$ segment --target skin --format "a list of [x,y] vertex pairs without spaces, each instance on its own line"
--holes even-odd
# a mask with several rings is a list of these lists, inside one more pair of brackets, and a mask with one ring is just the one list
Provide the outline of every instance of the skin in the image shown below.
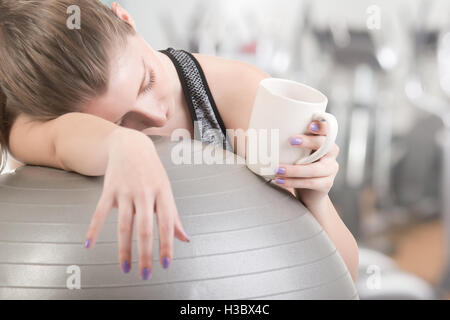
[[[169,135],[175,128],[182,128],[193,131],[186,103],[182,95],[181,85],[173,65],[167,56],[154,50],[139,36],[129,37],[127,48],[119,56],[112,58],[109,88],[106,94],[90,101],[84,108],[83,112],[97,116],[127,128],[154,134]],[[154,83],[151,79],[149,72],[154,76]]]
[[[188,129],[193,134],[192,124],[175,67],[167,56],[153,50],[140,36],[130,39],[129,46],[126,51],[113,65],[110,89],[106,95],[101,97],[88,106],[87,112],[114,122],[124,116],[124,120],[121,125],[138,130],[143,130],[148,134],[169,135],[176,128]],[[347,246],[351,250],[342,250],[341,254],[349,263],[352,276],[356,280],[357,258],[354,254],[356,243],[348,231],[340,234],[335,234],[346,228],[336,211],[328,196],[339,167],[336,160],[339,150],[336,144],[329,153],[313,164],[305,165],[299,165],[279,164],[286,172],[277,176],[279,185],[287,189],[298,197],[313,213],[321,224],[336,231],[330,237],[341,247]],[[250,98],[245,101],[231,101],[219,92],[224,85],[223,79],[207,73],[218,63],[205,55],[193,54],[199,61],[206,73],[207,79],[218,107],[227,128],[246,130],[252,105]],[[291,138],[301,138],[301,145],[293,145],[294,148],[307,148],[315,150],[320,147],[327,132],[326,124],[318,122],[311,123],[309,135],[296,135]],[[144,94],[136,97],[133,93],[139,91],[141,75],[143,73],[142,58],[147,66],[151,66],[155,79],[151,89]],[[126,11],[114,2],[112,9],[120,17],[134,26],[134,22]],[[258,82],[269,75],[261,73],[260,78],[254,79]],[[240,121],[236,121],[235,114],[239,115]],[[229,106],[241,106],[238,110]],[[247,111],[242,106],[246,106]]]
[[[142,131],[147,134],[170,135],[174,129],[181,128],[188,129],[193,135],[193,128],[188,109],[174,65],[166,55],[152,49],[144,39],[138,35],[129,39],[128,44],[124,52],[112,58],[110,80],[108,92],[87,104],[83,112],[94,115],[128,128]],[[315,163],[307,165],[298,165],[280,164],[280,167],[285,169],[285,173],[277,176],[281,186],[296,192],[303,202],[313,204],[324,199],[331,188],[339,167],[336,160],[339,150],[336,144],[331,151]],[[301,145],[291,145],[295,148],[307,148],[315,150],[320,147],[327,132],[326,124],[318,122],[311,123],[309,135],[297,135],[290,138],[301,138]],[[236,123],[231,116],[236,110],[226,107],[226,102],[220,99],[216,99],[220,113],[224,116],[227,128],[246,130],[250,113],[246,111],[244,119],[247,118],[244,123]],[[117,3],[112,3],[112,10],[120,17],[129,23],[135,28],[134,22],[129,14]],[[206,71],[210,68],[204,56],[198,54],[194,54],[201,64],[206,65]],[[208,81],[214,93],[219,85],[213,80]],[[150,74],[154,76],[154,82],[150,81]],[[242,119],[242,108],[238,113]]]
[[[89,175],[105,175],[104,189],[86,235],[87,247],[93,246],[108,214],[115,206],[118,210],[119,261],[125,272],[131,267],[132,226],[136,221],[139,258],[139,267],[145,280],[147,271],[152,269],[153,223],[153,207],[156,214],[160,238],[160,260],[162,265],[165,258],[172,260],[174,236],[183,241],[188,241],[188,236],[182,226],[174,201],[169,181],[152,143],[146,134],[169,136],[175,128],[188,129],[193,137],[193,126],[177,72],[172,62],[166,55],[152,49],[144,39],[138,35],[129,37],[126,49],[111,57],[108,91],[104,95],[97,97],[82,107],[82,113],[71,113],[45,123],[37,123],[22,115],[13,125],[10,139],[11,151],[15,157],[25,163],[50,166]],[[358,250],[355,240],[341,219],[328,196],[339,167],[336,160],[339,150],[336,144],[330,152],[315,163],[304,165],[279,164],[286,171],[278,176],[279,185],[294,194],[310,211],[327,233],[345,262],[354,281],[356,280],[358,267]],[[253,102],[259,82],[269,75],[253,66],[237,61],[193,53],[204,71],[214,99],[227,129],[247,131]],[[322,122],[313,122],[309,134],[292,136],[302,140],[301,145],[292,145],[293,148],[319,149],[328,130]],[[113,3],[111,8],[117,16],[135,28],[134,20],[119,4]],[[242,150],[237,150],[238,155],[245,156]],[[236,73],[241,78],[236,82]],[[149,81],[152,74],[154,82]]]

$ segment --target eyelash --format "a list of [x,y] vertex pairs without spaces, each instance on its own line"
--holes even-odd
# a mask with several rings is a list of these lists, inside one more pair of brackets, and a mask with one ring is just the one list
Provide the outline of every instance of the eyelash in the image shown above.
[[[152,89],[155,82],[155,74],[153,70],[150,70],[149,72],[150,76],[150,80],[148,85],[143,89],[142,94],[146,93]],[[120,126],[123,125],[123,119],[124,121],[123,117],[121,120],[116,123],[116,124]]]
[[152,89],[155,82],[155,75],[153,70],[150,70],[149,75],[150,73],[150,79],[149,83],[144,89],[142,93],[146,93]]

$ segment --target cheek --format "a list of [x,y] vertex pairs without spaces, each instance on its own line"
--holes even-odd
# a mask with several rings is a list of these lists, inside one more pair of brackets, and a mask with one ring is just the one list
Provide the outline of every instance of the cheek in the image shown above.
[[155,65],[154,66],[154,70],[156,74],[155,92],[154,94],[156,99],[162,100],[163,99],[168,99],[172,94],[173,86],[170,82],[169,78],[165,70],[160,62]]
[[165,70],[160,63],[153,66],[156,75],[155,78],[155,82],[150,92],[140,98],[136,106],[141,109],[145,109],[149,113],[156,117],[160,118],[166,115],[170,114],[170,110],[173,109],[174,98],[173,97],[173,86],[170,82]]
[[153,91],[142,99],[145,100],[146,105],[154,109],[157,109],[166,112],[170,108],[173,101],[173,97],[171,89],[167,82],[165,83],[161,82],[154,86]]
[[166,96],[155,90],[154,92],[146,94],[140,98],[136,105],[136,109],[143,113],[146,118],[154,120],[158,119],[160,120],[165,118],[168,110],[170,106]]
[[161,104],[161,103],[164,99],[160,92],[159,93],[156,89],[149,93],[148,93],[144,95],[139,98],[136,105],[137,109],[145,110],[150,112],[151,110],[155,109],[155,106],[157,106]]

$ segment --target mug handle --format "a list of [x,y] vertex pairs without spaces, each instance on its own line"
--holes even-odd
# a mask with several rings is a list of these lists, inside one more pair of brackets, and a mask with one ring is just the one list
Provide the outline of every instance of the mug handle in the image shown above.
[[304,164],[311,163],[318,160],[327,153],[328,153],[335,142],[338,130],[338,126],[336,118],[330,113],[322,112],[324,113],[317,113],[312,116],[312,121],[325,121],[327,124],[327,133],[326,138],[324,142],[321,147],[314,152],[308,156],[297,161],[295,164]]

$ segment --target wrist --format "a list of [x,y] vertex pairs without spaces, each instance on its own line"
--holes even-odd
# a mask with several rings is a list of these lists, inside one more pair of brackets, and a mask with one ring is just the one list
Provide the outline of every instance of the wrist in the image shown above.
[[301,193],[296,188],[295,191],[296,196],[304,205],[310,212],[314,214],[320,212],[325,212],[329,207],[330,200],[328,194],[324,194],[318,195],[311,192],[304,192],[305,190],[304,191],[303,189]]
[[153,146],[153,142],[148,136],[141,132],[136,130],[131,129],[117,126],[118,127],[111,131],[111,132],[108,136],[107,140],[108,152],[110,153],[118,148],[120,149],[132,147],[136,146],[136,144],[145,144],[149,146]]

